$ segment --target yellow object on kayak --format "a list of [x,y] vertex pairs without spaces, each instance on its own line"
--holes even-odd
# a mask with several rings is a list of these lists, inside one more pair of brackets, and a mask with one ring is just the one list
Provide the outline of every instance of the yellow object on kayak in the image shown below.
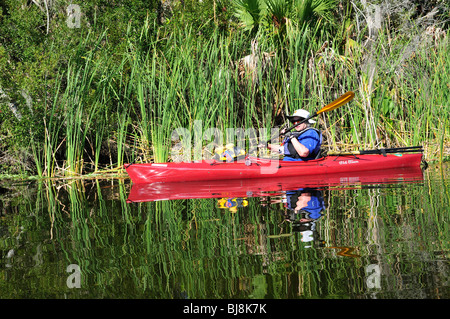
[[232,144],[228,144],[223,147],[221,147],[215,148],[215,153],[216,153],[215,157],[216,159],[221,161],[232,162],[238,159],[238,157],[245,156],[246,154],[245,150],[237,147]]

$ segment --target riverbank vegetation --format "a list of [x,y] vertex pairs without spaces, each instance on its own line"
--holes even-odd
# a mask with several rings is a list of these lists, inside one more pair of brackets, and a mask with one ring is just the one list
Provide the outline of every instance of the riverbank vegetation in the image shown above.
[[[318,126],[324,133],[324,149],[338,150],[423,145],[427,161],[445,161],[450,155],[450,56],[448,31],[450,6],[446,1],[407,1],[287,0],[117,1],[87,0],[74,7],[69,5],[73,1],[26,1],[6,0],[0,8],[0,126],[0,168],[3,173],[35,175],[44,177],[77,176],[99,172],[114,172],[130,161],[158,162],[172,160],[172,133],[177,128],[184,128],[194,134],[194,123],[201,123],[203,132],[212,127],[226,133],[227,128],[270,128],[282,125],[286,115],[300,107],[313,112],[350,90],[357,94],[352,102],[319,118]],[[204,146],[212,142],[204,135]],[[231,138],[224,136],[224,143]]]

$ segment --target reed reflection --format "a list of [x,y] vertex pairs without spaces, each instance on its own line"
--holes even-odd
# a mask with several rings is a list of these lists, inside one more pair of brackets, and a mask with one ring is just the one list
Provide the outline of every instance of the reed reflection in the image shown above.
[[[0,198],[3,206],[0,229],[0,249],[3,253],[5,264],[0,273],[6,280],[0,283],[0,290],[5,297],[36,296],[66,296],[70,298],[100,297],[173,298],[257,298],[346,297],[369,298],[374,294],[378,297],[446,297],[445,286],[448,275],[446,255],[448,238],[444,212],[449,205],[448,180],[428,179],[424,188],[421,174],[410,175],[411,183],[404,182],[408,175],[401,174],[402,183],[365,183],[353,176],[339,178],[348,182],[337,186],[308,186],[298,179],[285,185],[277,181],[251,181],[219,182],[207,185],[182,183],[175,184],[132,185],[118,181],[63,181],[10,187]],[[80,289],[71,289],[66,285],[67,267],[76,264],[81,273]],[[366,284],[368,277],[366,269],[372,266],[379,267],[379,288],[371,288]],[[172,196],[177,200],[162,200]]]

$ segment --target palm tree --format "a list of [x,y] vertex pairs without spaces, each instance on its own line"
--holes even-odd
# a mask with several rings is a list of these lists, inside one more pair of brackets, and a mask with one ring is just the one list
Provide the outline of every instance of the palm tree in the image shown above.
[[[242,78],[256,77],[256,68],[268,67],[276,65],[282,66],[280,68],[276,68],[274,74],[273,85],[275,100],[273,107],[273,115],[280,120],[283,101],[285,101],[285,96],[287,88],[287,82],[290,73],[288,55],[286,50],[289,46],[289,36],[290,30],[298,30],[305,33],[309,30],[315,29],[320,20],[332,21],[333,17],[333,11],[336,7],[338,0],[232,0],[235,6],[235,15],[245,31],[249,31],[252,38],[252,54],[240,60],[239,65],[244,65],[245,60],[258,61],[269,61],[270,63],[256,63],[248,64],[253,68],[242,68],[243,71],[239,73]],[[253,49],[259,35],[263,35],[267,39],[268,34],[274,47],[271,51],[275,53],[270,54],[270,59],[265,59],[264,54],[269,54],[266,52],[260,52]],[[279,63],[273,63],[270,60],[274,55]]]
[[321,20],[332,21],[333,17],[332,13],[336,7],[338,0],[232,0],[235,6],[235,15],[242,25],[244,30],[250,31],[252,37],[257,38],[258,33],[262,27],[270,32],[261,32],[266,36],[271,35],[275,47],[274,50],[281,61],[287,67],[284,51],[287,46],[287,36],[289,32],[287,25],[291,25],[292,27],[305,32],[312,28]]
[[320,19],[324,19],[330,21],[332,20],[332,10],[336,7],[338,0],[232,0],[235,6],[235,15],[240,22],[245,30],[249,30],[256,33],[261,26],[269,27],[273,26],[277,28],[283,28],[289,19],[295,24],[301,26],[306,23],[312,23]]

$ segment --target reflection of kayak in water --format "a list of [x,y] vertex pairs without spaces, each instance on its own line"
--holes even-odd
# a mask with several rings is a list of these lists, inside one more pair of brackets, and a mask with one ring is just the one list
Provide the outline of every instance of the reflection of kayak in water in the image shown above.
[[306,177],[270,178],[214,181],[198,181],[175,183],[133,184],[128,198],[128,202],[138,202],[198,198],[216,198],[259,197],[271,195],[272,196],[285,191],[294,190],[301,188],[319,188],[328,187],[351,188],[361,185],[378,184],[387,184],[423,181],[423,173],[419,166],[410,168],[395,169],[348,173],[311,175]]
[[236,179],[240,180],[245,179],[299,177],[309,178],[316,175],[351,173],[357,172],[415,167],[419,167],[422,160],[422,153],[408,154],[358,155],[358,157],[351,155],[344,155],[329,156],[314,160],[293,162],[249,157],[245,160],[230,163],[213,160],[208,160],[189,162],[150,163],[146,164],[126,164],[125,167],[127,172],[134,184],[142,183],[199,181],[203,180],[220,181]]

